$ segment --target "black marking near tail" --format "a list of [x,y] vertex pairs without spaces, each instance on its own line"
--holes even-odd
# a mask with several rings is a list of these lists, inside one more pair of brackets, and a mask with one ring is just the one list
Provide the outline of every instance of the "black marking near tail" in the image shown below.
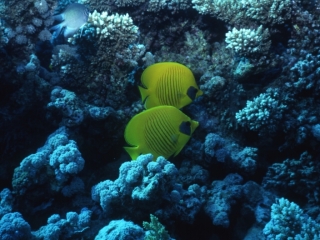
[[195,100],[197,92],[198,92],[198,89],[192,86],[190,86],[187,91],[187,95],[188,95],[190,99]]
[[182,122],[179,127],[179,130],[180,132],[189,136],[191,136],[191,125],[190,121],[186,121],[188,122]]

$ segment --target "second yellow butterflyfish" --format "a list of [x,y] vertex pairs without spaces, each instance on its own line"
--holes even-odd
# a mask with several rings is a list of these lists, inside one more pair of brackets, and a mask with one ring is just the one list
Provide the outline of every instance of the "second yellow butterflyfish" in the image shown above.
[[167,158],[171,156],[176,156],[183,148],[188,141],[195,130],[199,126],[198,122],[193,120],[175,107],[171,106],[158,106],[144,111],[134,116],[129,122],[126,127],[124,136],[126,141],[130,146],[124,148],[134,161],[140,154],[145,154],[149,153],[153,154],[154,160],[160,156]]

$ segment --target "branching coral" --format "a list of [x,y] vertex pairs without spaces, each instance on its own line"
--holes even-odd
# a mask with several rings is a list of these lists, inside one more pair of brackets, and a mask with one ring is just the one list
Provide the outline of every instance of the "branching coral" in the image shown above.
[[228,45],[225,47],[232,49],[240,56],[248,57],[252,57],[261,55],[265,55],[267,54],[271,44],[271,42],[269,39],[270,35],[268,29],[263,30],[263,26],[262,25],[255,30],[247,29],[242,28],[238,30],[234,28],[230,31],[226,33],[226,38],[225,40]]
[[279,198],[277,202],[272,205],[271,210],[271,219],[266,225],[263,230],[263,232],[267,240],[278,239],[320,239],[320,228],[319,224],[310,218],[309,216],[304,214],[302,209],[295,203],[283,198]]
[[83,27],[80,33],[76,34],[73,38],[68,39],[69,42],[74,42],[77,38],[82,37],[86,38],[86,33],[92,31],[89,27],[94,27],[96,36],[98,37],[99,41],[108,41],[110,45],[113,43],[118,49],[126,47],[137,39],[138,35],[138,27],[134,25],[131,17],[127,14],[123,15],[119,15],[118,13],[114,14],[108,14],[108,12],[104,12],[100,13],[95,10],[94,12],[89,14],[88,21]]
[[243,24],[244,21],[253,20],[263,24],[267,23],[274,24],[279,24],[283,22],[291,17],[291,7],[292,5],[291,0],[251,0],[247,1],[229,0],[193,0],[194,7],[199,13],[204,14],[209,14],[229,23],[236,24],[240,22]]
[[282,113],[287,106],[283,104],[278,100],[277,101],[278,95],[277,90],[269,89],[266,93],[262,93],[257,97],[252,100],[254,101],[247,101],[246,107],[236,113],[236,119],[239,124],[244,127],[248,127],[251,130],[258,130],[263,127],[267,127],[271,130],[273,130],[277,121],[282,118]]

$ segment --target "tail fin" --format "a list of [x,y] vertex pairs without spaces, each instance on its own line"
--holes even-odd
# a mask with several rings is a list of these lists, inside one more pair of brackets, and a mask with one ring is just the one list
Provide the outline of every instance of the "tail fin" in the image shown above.
[[144,88],[140,86],[138,86],[139,88],[140,93],[142,100],[142,102],[145,108],[147,108],[146,105],[147,97],[148,99],[149,95],[148,89]]
[[147,89],[140,86],[139,87],[138,85],[141,96],[143,102],[145,102],[145,101],[149,94]]
[[138,148],[140,147],[124,147],[124,148],[126,151],[130,156],[132,160],[136,160],[137,158],[141,153],[140,153]]

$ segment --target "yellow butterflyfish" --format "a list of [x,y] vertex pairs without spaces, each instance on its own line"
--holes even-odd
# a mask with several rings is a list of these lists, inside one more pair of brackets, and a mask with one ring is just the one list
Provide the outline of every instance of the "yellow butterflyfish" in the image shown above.
[[155,161],[160,155],[168,159],[171,155],[175,156],[180,152],[191,137],[191,136],[199,124],[198,122],[193,120],[175,107],[171,106],[158,106],[146,110],[134,116],[129,122],[126,127],[124,135],[126,141],[131,147],[124,147],[124,148],[134,161],[140,154],[145,154],[152,153]]
[[179,109],[189,104],[198,97],[202,95],[203,93],[199,88],[196,83],[194,76],[190,69],[183,65],[175,62],[160,62],[162,63],[157,63],[150,66],[145,69],[142,74],[141,79],[142,86],[139,86],[139,90],[141,95],[142,100],[146,109],[162,105],[168,105],[173,106]]

